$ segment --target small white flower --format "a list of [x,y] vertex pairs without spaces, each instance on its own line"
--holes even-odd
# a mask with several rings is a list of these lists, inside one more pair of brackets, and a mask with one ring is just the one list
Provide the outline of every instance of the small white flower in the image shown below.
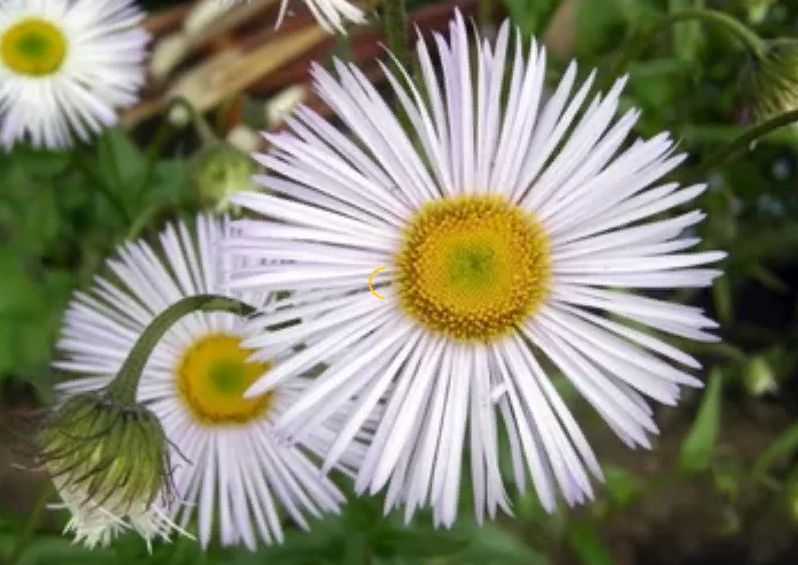
[[33,146],[56,149],[72,145],[73,133],[84,141],[118,120],[116,108],[132,106],[138,99],[138,92],[144,82],[143,62],[149,35],[140,25],[145,15],[136,6],[133,0],[3,0],[0,4],[0,143],[7,149],[28,137]]
[[[450,41],[436,35],[434,58],[421,38],[416,47],[422,73],[421,92],[384,70],[414,130],[406,133],[389,105],[357,66],[336,61],[337,79],[318,65],[313,70],[316,91],[352,134],[347,137],[313,111],[302,106],[286,121],[293,131],[266,136],[274,149],[257,158],[271,173],[259,179],[272,193],[237,192],[231,201],[270,219],[234,221],[226,248],[251,262],[262,257],[287,260],[285,266],[259,265],[232,272],[229,289],[250,290],[303,289],[306,303],[261,318],[264,326],[302,315],[304,324],[243,342],[268,358],[302,343],[310,345],[257,381],[244,396],[256,395],[320,361],[338,356],[276,424],[291,436],[355,399],[354,407],[325,464],[332,465],[378,401],[388,401],[356,481],[356,491],[376,492],[387,485],[386,505],[404,502],[408,521],[418,506],[432,504],[436,523],[451,526],[456,518],[466,442],[477,518],[510,509],[498,462],[498,420],[506,427],[519,491],[532,481],[544,508],[554,510],[558,490],[571,505],[595,496],[589,475],[601,480],[601,468],[578,424],[548,376],[552,365],[561,371],[628,446],[650,446],[648,434],[658,432],[647,398],[675,405],[682,385],[702,386],[688,371],[701,368],[698,361],[653,335],[599,315],[601,310],[664,333],[702,341],[718,339],[706,331],[717,326],[699,308],[614,290],[707,287],[722,271],[698,267],[723,259],[722,251],[686,252],[700,241],[681,234],[705,217],[696,210],[661,219],[650,219],[698,197],[705,185],[654,184],[684,161],[667,134],[626,142],[640,113],[634,108],[615,120],[625,78],[587,103],[594,72],[574,93],[577,73],[573,62],[548,100],[544,96],[545,50],[533,41],[527,56],[517,29],[512,53],[510,23],[503,23],[494,46],[481,38],[471,41],[461,14],[450,24]],[[433,60],[439,60],[443,78],[437,78]]]
[[[315,428],[300,445],[289,444],[275,433],[273,422],[306,387],[311,379],[295,377],[253,398],[244,400],[242,393],[271,366],[280,366],[287,356],[251,361],[252,350],[241,346],[249,331],[246,319],[227,312],[191,313],[173,325],[154,349],[139,382],[138,397],[160,420],[167,438],[172,443],[173,485],[178,502],[169,510],[183,527],[197,508],[200,540],[204,548],[209,543],[216,519],[222,544],[244,543],[251,548],[256,547],[258,536],[267,543],[282,540],[279,505],[302,527],[310,527],[305,515],[320,516],[322,512],[336,512],[345,497],[312,462],[312,456],[323,457],[336,434],[335,419]],[[160,248],[153,248],[141,241],[124,245],[108,265],[120,282],[98,277],[91,294],[78,293],[68,308],[59,348],[67,353],[67,359],[56,364],[62,370],[99,376],[67,381],[60,388],[71,394],[103,387],[123,362],[132,346],[155,316],[182,298],[219,291],[222,262],[215,252],[223,231],[220,223],[203,214],[192,231],[184,222],[167,228],[160,236]],[[268,313],[291,303],[292,298],[277,302],[260,292],[224,293]],[[363,458],[364,446],[356,441],[341,460],[342,470],[350,475]]]
[[[347,21],[359,24],[365,23],[365,13],[360,9],[347,0],[302,0],[306,5],[321,26],[327,31],[331,33],[336,30],[343,34],[347,34],[344,24]],[[276,26],[279,27],[283,20],[290,1],[291,0],[281,0],[280,10]]]

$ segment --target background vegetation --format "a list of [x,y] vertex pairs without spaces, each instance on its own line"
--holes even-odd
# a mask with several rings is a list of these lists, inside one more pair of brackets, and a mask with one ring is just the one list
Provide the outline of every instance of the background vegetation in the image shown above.
[[[5,465],[11,460],[0,450],[0,557],[24,546],[17,565],[89,565],[105,563],[223,564],[228,565],[331,563],[533,565],[581,563],[587,565],[722,563],[798,563],[798,348],[798,129],[783,127],[711,171],[704,167],[713,151],[742,132],[751,119],[752,94],[741,89],[741,71],[749,62],[741,44],[722,27],[689,20],[649,38],[647,33],[664,14],[687,8],[713,7],[741,19],[765,38],[797,36],[798,5],[795,1],[739,0],[495,0],[497,9],[505,10],[524,33],[544,38],[550,48],[550,83],[554,83],[571,57],[578,57],[581,74],[597,66],[606,80],[628,46],[648,38],[642,57],[629,66],[631,78],[623,103],[644,109],[636,134],[647,137],[668,129],[692,155],[687,171],[705,177],[711,186],[698,205],[710,214],[699,230],[707,248],[727,249],[726,276],[709,292],[674,293],[671,299],[705,306],[722,324],[723,343],[709,346],[682,343],[703,360],[707,389],[688,393],[678,408],[657,408],[661,434],[652,453],[630,452],[586,409],[580,416],[606,469],[607,481],[594,504],[548,516],[538,507],[533,492],[516,496],[516,515],[477,528],[471,517],[469,489],[464,487],[459,521],[452,532],[431,530],[429,517],[422,516],[411,529],[402,527],[399,517],[382,518],[380,500],[353,499],[342,515],[315,523],[309,534],[290,528],[285,545],[252,553],[243,549],[202,551],[187,539],[156,547],[151,557],[133,534],[105,550],[86,552],[59,534],[68,516],[52,510],[33,520],[41,476]],[[192,175],[200,142],[193,131],[176,132],[164,145],[153,142],[160,117],[136,127],[109,129],[93,146],[59,154],[22,148],[0,154],[0,410],[34,407],[46,402],[57,376],[49,367],[63,309],[74,289],[87,285],[116,244],[133,235],[151,236],[169,217],[192,214],[200,205]],[[144,3],[151,10],[168,7],[171,2],[153,0]],[[486,9],[481,24],[497,24]],[[411,9],[440,2],[415,0]]]

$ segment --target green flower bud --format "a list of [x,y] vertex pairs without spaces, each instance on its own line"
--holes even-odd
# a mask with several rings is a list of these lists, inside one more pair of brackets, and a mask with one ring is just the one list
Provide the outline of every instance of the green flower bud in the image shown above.
[[255,166],[251,158],[230,145],[224,144],[219,144],[210,147],[200,154],[194,164],[192,172],[192,181],[203,206],[218,213],[226,211],[230,208],[229,198],[234,192],[248,190],[258,190],[257,185],[252,182],[251,177],[255,171]]
[[103,392],[75,394],[54,409],[39,432],[40,465],[49,475],[63,502],[59,507],[68,509],[73,514],[65,530],[75,533],[75,542],[83,542],[89,548],[108,545],[117,534],[131,528],[140,533],[150,548],[153,537],[167,538],[174,525],[161,509],[171,502],[168,444],[157,416],[140,404],[122,405]]
[[765,120],[779,114],[798,108],[798,39],[790,38],[783,38],[767,42],[765,51],[761,60],[752,60],[743,73],[743,87],[752,104],[754,115],[757,121]]

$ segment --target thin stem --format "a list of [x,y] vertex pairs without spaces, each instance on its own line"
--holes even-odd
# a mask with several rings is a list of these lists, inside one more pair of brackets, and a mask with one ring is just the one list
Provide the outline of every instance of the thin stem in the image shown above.
[[146,152],[145,157],[147,165],[145,172],[138,190],[140,196],[151,180],[161,152],[164,144],[172,132],[172,126],[168,119],[164,119],[160,125],[149,145]]
[[48,500],[52,497],[53,491],[51,483],[48,481],[43,485],[38,498],[26,521],[15,545],[8,558],[7,563],[13,565],[19,560],[23,552],[39,525],[44,514]]
[[753,31],[747,26],[735,18],[720,11],[708,9],[689,9],[676,12],[663,17],[657,24],[645,31],[638,33],[633,43],[625,49],[623,55],[613,67],[601,89],[606,89],[611,81],[625,72],[630,63],[640,58],[652,40],[663,31],[673,25],[682,21],[696,19],[721,25],[740,40],[753,54],[756,58],[760,59],[764,56],[765,48],[765,42]]
[[126,225],[131,223],[131,219],[123,202],[115,192],[95,170],[93,164],[89,162],[81,149],[77,148],[73,154],[73,162],[79,170],[92,180],[98,190],[102,193],[105,198],[118,212],[123,218]]
[[220,143],[220,140],[203,116],[187,99],[181,96],[176,96],[170,100],[170,106],[166,115],[178,107],[182,107],[189,115],[189,118],[202,142],[203,146],[208,146]]
[[739,152],[746,149],[755,141],[782,127],[798,121],[798,108],[776,116],[749,128],[738,136],[712,153],[704,160],[700,164],[695,171],[689,173],[688,178],[683,181],[687,185],[696,179],[702,178],[705,174],[724,163]]
[[255,313],[256,309],[250,305],[233,298],[211,294],[200,294],[184,298],[172,304],[153,319],[134,344],[118,373],[110,384],[106,388],[106,393],[120,403],[129,404],[135,403],[138,384],[144,367],[152,351],[168,329],[184,316],[195,311],[209,312],[214,311],[224,311],[245,316]]

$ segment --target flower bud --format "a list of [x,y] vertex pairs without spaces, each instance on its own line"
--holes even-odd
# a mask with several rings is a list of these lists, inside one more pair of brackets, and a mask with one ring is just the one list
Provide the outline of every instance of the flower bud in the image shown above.
[[798,108],[798,39],[788,38],[782,38],[767,42],[765,51],[761,59],[753,60],[745,70],[742,77],[744,90],[751,102],[754,115],[757,121],[765,120],[779,114]]
[[225,144],[218,144],[207,149],[197,157],[192,173],[192,181],[202,205],[218,213],[225,211],[230,208],[229,197],[235,192],[245,190],[258,190],[250,178],[255,171],[254,164],[249,157],[232,146]]
[[108,545],[117,534],[130,528],[141,534],[150,549],[152,539],[156,537],[167,539],[173,524],[157,506],[168,504],[170,477],[167,442],[160,423],[154,414],[140,404],[124,405],[99,392],[77,394],[67,399],[50,414],[39,434],[40,465],[50,476],[63,502],[56,506],[68,509],[73,514],[65,530],[75,533],[75,542],[82,542],[89,548]]

